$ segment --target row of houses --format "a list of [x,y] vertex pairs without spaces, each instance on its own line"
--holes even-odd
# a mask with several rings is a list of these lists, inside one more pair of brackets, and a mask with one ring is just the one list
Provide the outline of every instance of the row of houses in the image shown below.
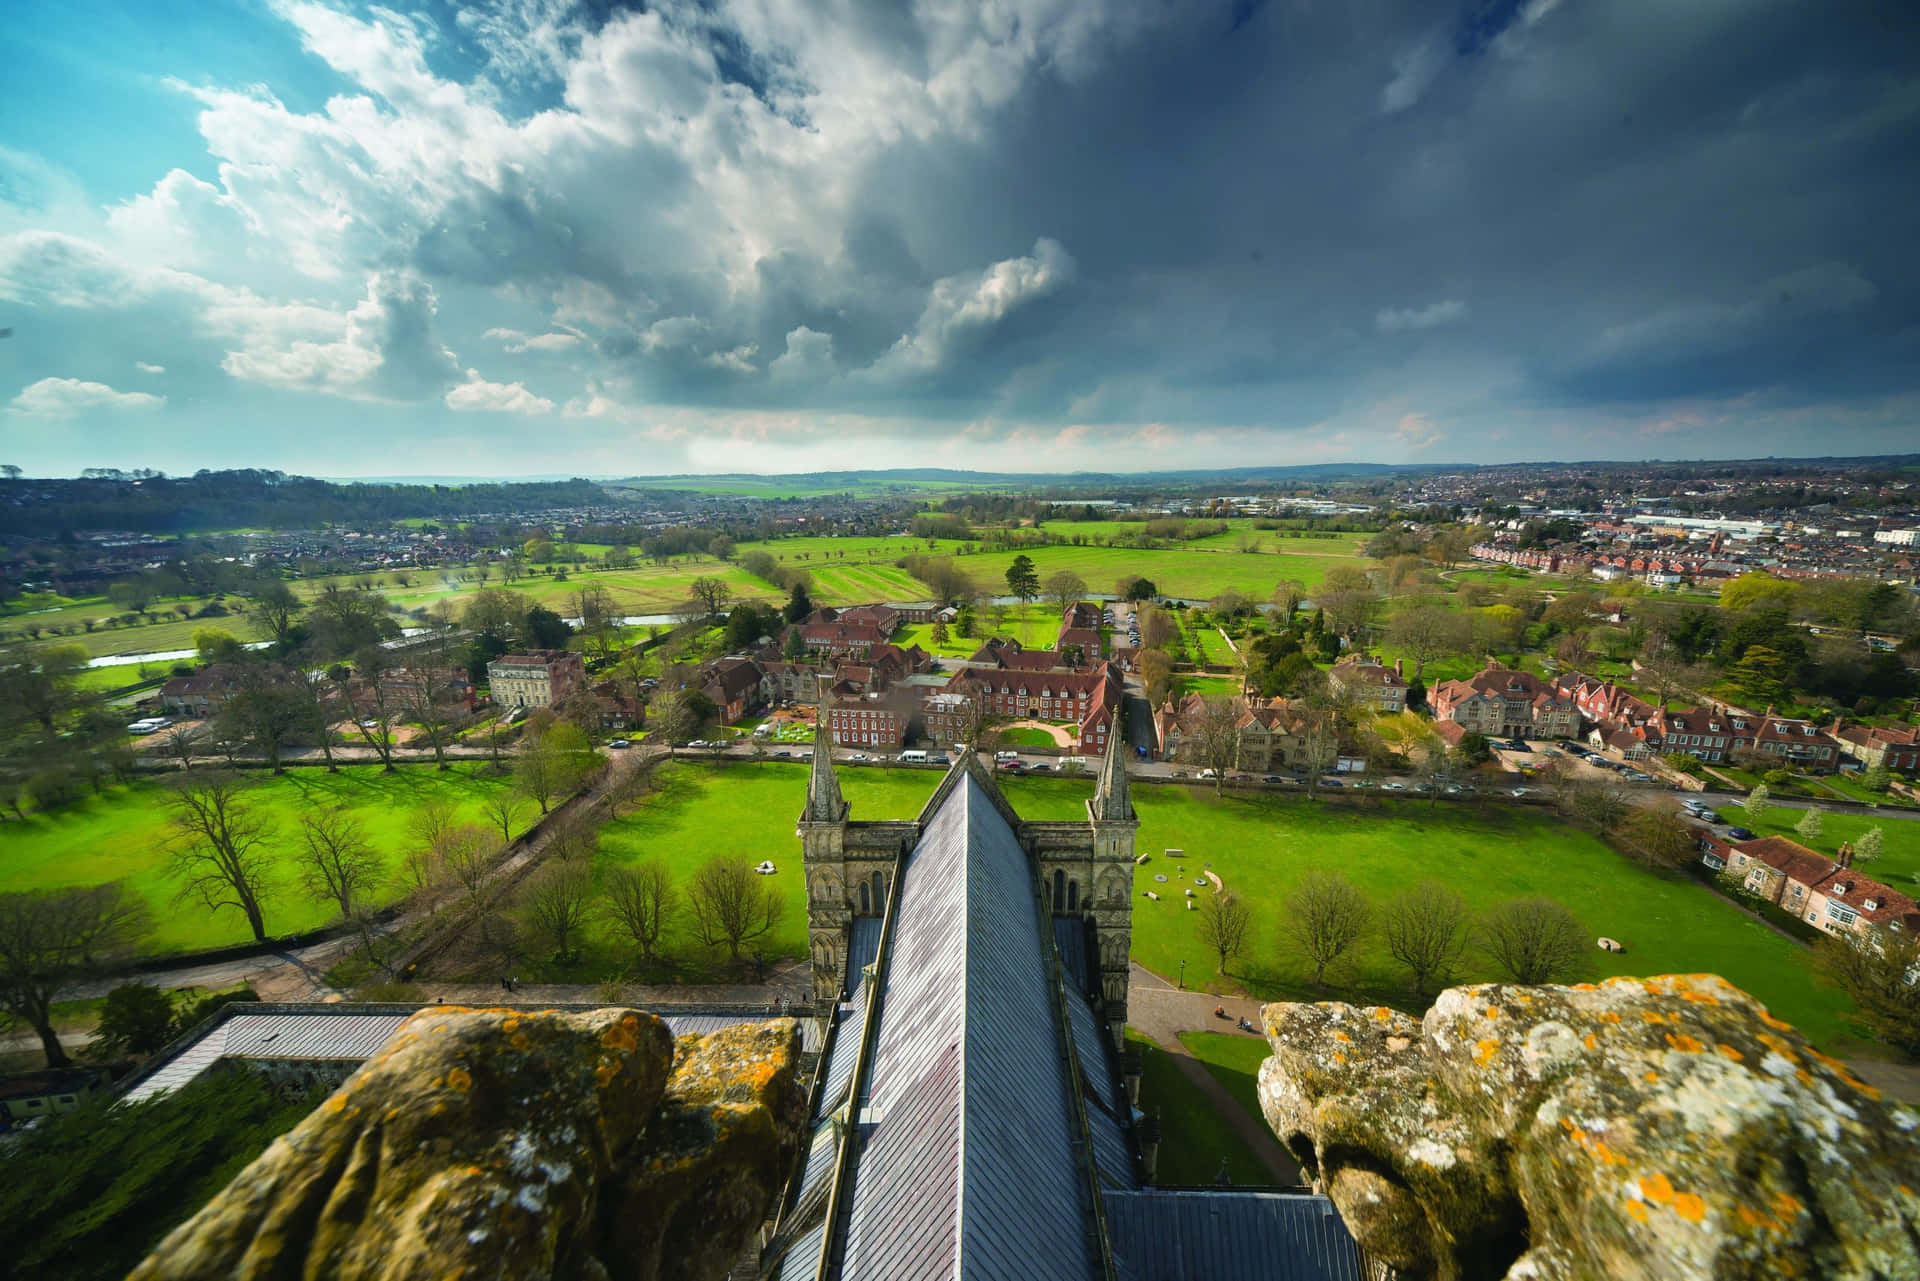
[[[1656,707],[1611,681],[1569,671],[1555,679],[1554,688],[1569,699],[1592,726],[1590,741],[1630,759],[1644,759],[1653,755],[1683,754],[1711,764],[1750,756],[1766,767],[1792,768],[1811,773],[1834,773],[1851,754],[1841,740],[1807,719],[1777,716],[1770,707],[1760,716],[1715,705],[1674,709]],[[1866,738],[1884,754],[1888,743],[1869,734]]]

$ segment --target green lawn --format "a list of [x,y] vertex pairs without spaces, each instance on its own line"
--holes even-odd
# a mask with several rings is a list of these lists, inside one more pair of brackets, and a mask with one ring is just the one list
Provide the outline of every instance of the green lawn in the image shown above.
[[[149,947],[156,953],[207,949],[250,941],[244,916],[230,908],[212,914],[196,903],[175,902],[177,883],[166,874],[166,845],[170,835],[163,781],[143,780],[113,787],[66,809],[0,824],[0,875],[7,889],[42,889],[123,880],[152,906],[155,924]],[[462,821],[486,822],[480,808],[486,792],[507,785],[463,764],[443,773],[428,766],[407,766],[383,776],[376,766],[353,766],[331,775],[317,769],[298,769],[278,778],[259,776],[249,795],[272,824],[268,848],[276,860],[264,905],[268,932],[280,936],[313,929],[332,921],[336,910],[306,898],[298,889],[293,855],[299,844],[299,814],[321,807],[347,806],[361,821],[373,846],[383,855],[390,873],[396,871],[407,835],[407,820],[432,798],[443,797],[457,804]],[[392,901],[399,889],[390,881],[380,901]],[[530,823],[538,812],[529,807],[522,824]]]
[[[1814,983],[1806,953],[1690,879],[1650,874],[1542,811],[1493,805],[1433,807],[1414,801],[1310,802],[1299,796],[1231,793],[1218,799],[1204,786],[1140,785],[1132,793],[1141,821],[1136,848],[1152,857],[1135,870],[1136,889],[1161,892],[1160,902],[1135,898],[1133,956],[1158,973],[1172,976],[1184,959],[1190,988],[1221,984],[1212,956],[1197,940],[1197,912],[1188,912],[1162,850],[1183,848],[1189,885],[1206,863],[1256,907],[1247,955],[1232,965],[1227,984],[1272,999],[1336,999],[1415,1006],[1410,989],[1378,942],[1366,947],[1330,992],[1313,991],[1283,945],[1277,925],[1281,902],[1308,867],[1340,869],[1377,901],[1426,876],[1452,886],[1476,911],[1521,895],[1546,894],[1570,906],[1592,936],[1608,935],[1627,943],[1625,955],[1592,952],[1590,978],[1711,970],[1742,986],[1822,1045],[1839,1046],[1841,998]],[[788,896],[788,917],[767,950],[798,956],[804,944],[804,894],[793,827],[806,788],[804,763],[769,762],[723,766],[673,765],[661,770],[662,790],[635,814],[606,829],[607,861],[662,856],[682,881],[715,852],[773,861],[780,870],[772,880]],[[844,767],[838,772],[856,819],[912,817],[939,780],[936,772]],[[1026,777],[1001,780],[1012,805],[1024,817],[1045,820],[1083,819],[1088,781]],[[1898,856],[1889,822],[1889,852],[1882,868],[1920,865],[1903,827]],[[1480,982],[1497,976],[1475,956],[1457,979]]]
[[1053,735],[1043,730],[1024,727],[1002,729],[999,733],[999,742],[1010,747],[1052,747],[1056,745]]
[[1265,1126],[1257,1092],[1258,1076],[1261,1065],[1271,1053],[1265,1037],[1189,1031],[1180,1034],[1180,1041],[1234,1097],[1256,1123]]
[[1182,1074],[1172,1055],[1129,1027],[1126,1034],[1128,1042],[1139,1049],[1143,1057],[1139,1105],[1146,1114],[1158,1115],[1162,1137],[1157,1158],[1156,1181],[1162,1185],[1211,1185],[1216,1182],[1224,1159],[1229,1176],[1235,1184],[1270,1185],[1274,1180],[1257,1156],[1201,1092]]

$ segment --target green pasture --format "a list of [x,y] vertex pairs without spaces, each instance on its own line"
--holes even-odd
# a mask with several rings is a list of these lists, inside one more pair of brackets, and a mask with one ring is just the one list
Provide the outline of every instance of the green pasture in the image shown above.
[[[1135,898],[1134,957],[1159,974],[1174,975],[1184,959],[1189,987],[1243,988],[1265,998],[1341,999],[1415,1006],[1411,988],[1375,940],[1322,993],[1308,987],[1303,966],[1287,953],[1277,927],[1283,900],[1308,868],[1340,870],[1377,901],[1428,876],[1453,888],[1477,911],[1522,895],[1547,894],[1576,911],[1589,934],[1623,940],[1626,954],[1591,953],[1588,978],[1710,970],[1740,985],[1823,1045],[1840,1045],[1843,997],[1816,986],[1805,952],[1689,878],[1651,874],[1544,811],[1499,805],[1434,807],[1418,801],[1310,802],[1299,796],[1231,793],[1217,799],[1205,786],[1138,785],[1133,794],[1141,823],[1136,848],[1151,857],[1135,870],[1136,891],[1155,889],[1161,901]],[[792,823],[804,796],[806,767],[799,762],[716,765],[673,764],[661,770],[662,787],[635,814],[607,827],[602,862],[661,857],[682,881],[716,852],[773,860],[780,870],[772,880],[788,896],[788,919],[766,947],[769,954],[799,955],[804,943],[804,893]],[[1207,864],[1255,908],[1250,946],[1223,978],[1197,936],[1198,913],[1185,910],[1182,891]],[[844,767],[838,772],[856,818],[911,818],[939,779],[935,772]],[[1029,819],[1083,819],[1087,781],[1008,777],[1002,786],[1016,810]],[[1458,981],[1491,980],[1497,976],[1481,958],[1470,956]],[[1914,865],[1920,853],[1894,854],[1891,838],[1885,867]],[[1170,866],[1162,851],[1183,848],[1183,862]],[[598,959],[611,964],[618,949],[605,945]]]
[[[154,925],[148,948],[158,954],[223,947],[252,940],[244,916],[234,908],[211,912],[196,902],[176,902],[178,883],[167,874],[167,849],[172,835],[163,780],[142,780],[115,786],[64,809],[0,823],[0,884],[11,890],[32,890],[123,881],[152,907]],[[508,783],[481,773],[479,765],[460,764],[443,773],[425,765],[405,765],[389,776],[374,766],[349,766],[331,775],[320,769],[297,768],[279,777],[260,775],[248,791],[248,800],[269,822],[268,848],[273,864],[263,907],[267,929],[275,937],[326,926],[338,914],[331,904],[312,902],[299,890],[296,856],[300,843],[299,815],[322,807],[345,807],[357,817],[391,873],[396,873],[407,838],[407,821],[432,799],[443,798],[456,804],[460,821],[489,824],[481,809],[486,794]],[[401,891],[391,878],[378,901],[391,902]],[[524,829],[538,814],[530,805],[520,819]]]

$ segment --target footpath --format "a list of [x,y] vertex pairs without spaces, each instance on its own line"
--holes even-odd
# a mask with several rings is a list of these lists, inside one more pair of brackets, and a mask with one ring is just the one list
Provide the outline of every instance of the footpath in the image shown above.
[[[1262,1002],[1248,998],[1220,997],[1206,993],[1179,989],[1135,962],[1130,967],[1128,1023],[1165,1051],[1188,1081],[1210,1102],[1219,1116],[1256,1155],[1277,1186],[1296,1186],[1305,1182],[1301,1170],[1260,1118],[1253,1116],[1182,1043],[1178,1034],[1184,1031],[1212,1032],[1262,1040],[1259,1034],[1240,1031],[1234,1021],[1243,1017],[1258,1027]],[[1180,1141],[1177,1135],[1162,1134],[1163,1145]],[[1222,1006],[1229,1016],[1222,1020],[1213,1013]]]

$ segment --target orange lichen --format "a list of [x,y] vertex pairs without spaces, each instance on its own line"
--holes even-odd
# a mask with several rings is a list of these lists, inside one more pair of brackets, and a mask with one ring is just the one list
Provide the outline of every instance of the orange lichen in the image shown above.
[[472,1077],[467,1070],[456,1065],[447,1075],[446,1082],[447,1087],[457,1092],[464,1093],[470,1089],[472,1084]]
[[1798,1054],[1789,1043],[1780,1037],[1767,1033],[1760,1033],[1755,1037],[1762,1045],[1779,1054],[1790,1063],[1798,1064],[1800,1059]]
[[1804,1204],[1796,1197],[1786,1192],[1782,1191],[1776,1193],[1772,1203],[1775,1210],[1783,1216],[1792,1217],[1798,1215],[1804,1208]]
[[1493,1038],[1483,1038],[1478,1041],[1473,1052],[1473,1058],[1477,1064],[1484,1066],[1491,1061],[1498,1049],[1498,1040]]
[[1758,1013],[1760,1020],[1768,1026],[1781,1031],[1792,1030],[1792,1025],[1772,1015],[1762,1008]]
[[1496,1018],[1500,1016],[1502,1012],[1499,1006],[1488,1006],[1485,1013],[1487,1018]]
[[1721,1055],[1731,1061],[1736,1063],[1744,1061],[1744,1055],[1735,1047],[1726,1043],[1719,1043],[1716,1048]]
[[1336,1030],[1334,1034],[1335,1039],[1344,1043],[1351,1043],[1351,1037],[1346,1033],[1342,1031]]
[[605,1031],[599,1040],[603,1047],[628,1053],[634,1052],[638,1046],[638,1019],[632,1015],[627,1015]]
[[1642,1202],[1629,1200],[1626,1205],[1626,1212],[1630,1217],[1643,1224],[1648,1222],[1649,1216],[1646,1206]]
[[1690,1002],[1711,1005],[1718,1005],[1719,1001],[1717,997],[1710,993],[1689,991],[1685,991],[1680,994],[1683,1000]]
[[1620,1014],[1616,1011],[1602,1011],[1597,1016],[1600,1021],[1611,1024],[1618,1024],[1621,1020]]
[[1647,1083],[1652,1084],[1657,1082],[1659,1078],[1658,1073],[1652,1070],[1648,1070],[1643,1074],[1643,1078]]
[[1674,1190],[1668,1177],[1660,1172],[1655,1174],[1639,1176],[1638,1187],[1643,1198],[1656,1204],[1667,1204],[1673,1200]]
[[1389,1007],[1380,1006],[1374,1008],[1372,1012],[1372,1016],[1376,1021],[1383,1022],[1387,1022],[1391,1020],[1393,1012]]
[[1702,1198],[1692,1193],[1677,1194],[1672,1207],[1677,1214],[1688,1222],[1698,1223],[1705,1218],[1705,1206]]
[[1649,1024],[1660,1024],[1667,1021],[1667,1016],[1657,1011],[1642,1011],[1642,1019]]
[[1587,1033],[1583,1039],[1583,1043],[1587,1049],[1597,1049],[1597,1037],[1592,1033]]
[[517,1030],[520,1021],[516,1018],[508,1018],[501,1023],[501,1031],[510,1034]]
[[1705,1051],[1705,1045],[1697,1039],[1684,1033],[1680,1034],[1668,1033],[1666,1037],[1667,1042],[1677,1051],[1688,1053],[1699,1053]]

